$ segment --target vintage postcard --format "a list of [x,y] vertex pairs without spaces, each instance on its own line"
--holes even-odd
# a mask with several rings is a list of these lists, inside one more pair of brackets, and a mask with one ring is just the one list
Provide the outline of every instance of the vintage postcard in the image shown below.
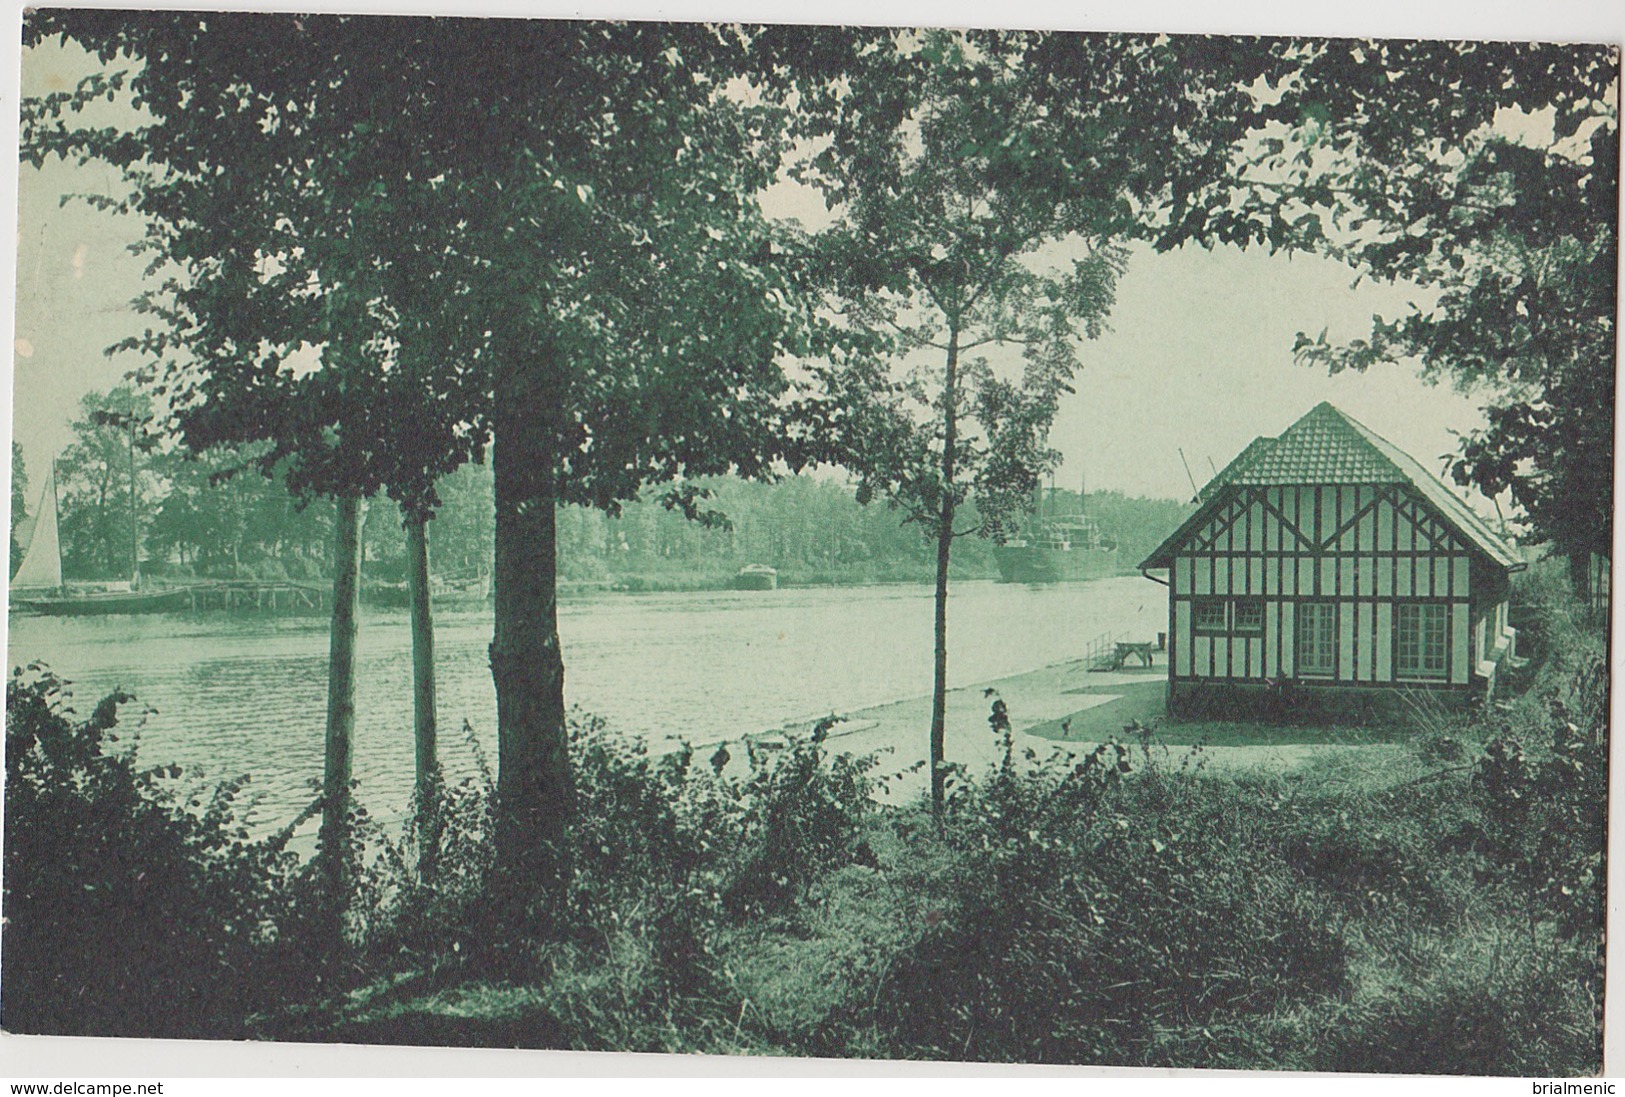
[[37,7],[22,16],[0,1023],[8,1034],[1260,1071],[1572,1077],[1602,1072],[1620,143],[1619,41],[1106,31]]

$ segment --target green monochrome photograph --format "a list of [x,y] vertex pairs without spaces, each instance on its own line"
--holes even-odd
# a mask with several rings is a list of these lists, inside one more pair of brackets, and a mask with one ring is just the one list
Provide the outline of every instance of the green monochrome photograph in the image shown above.
[[1621,63],[1618,41],[1275,36],[1077,28],[1068,30],[45,7],[21,11],[0,1018],[5,1034],[1229,1070],[1578,1077],[1602,1073]]

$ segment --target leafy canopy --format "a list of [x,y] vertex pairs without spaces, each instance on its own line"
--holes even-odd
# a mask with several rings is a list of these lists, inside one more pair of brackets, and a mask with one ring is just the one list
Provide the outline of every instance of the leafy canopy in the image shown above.
[[[900,34],[895,47],[916,57],[921,71],[901,92],[904,110],[859,112],[874,125],[830,142],[800,167],[800,178],[824,191],[839,220],[823,241],[836,290],[832,298],[847,326],[888,338],[887,348],[911,367],[900,377],[874,352],[837,364],[821,376],[832,395],[829,428],[841,447],[838,459],[863,473],[865,493],[885,492],[933,531],[966,500],[976,500],[977,523],[951,532],[1000,536],[1057,456],[1044,442],[1048,427],[1079,366],[1078,343],[1101,332],[1126,257],[1119,240],[1148,230],[1149,211],[1224,162],[1248,99],[1234,85],[1259,59],[1252,47],[1206,54],[1207,40],[989,32]],[[1020,367],[959,355],[991,344],[1021,349]],[[940,356],[928,367],[922,354],[929,347]]]
[[1260,89],[1251,138],[1238,145],[1234,180],[1214,179],[1171,223],[1163,247],[1189,239],[1317,250],[1341,258],[1362,276],[1405,281],[1437,291],[1435,302],[1396,319],[1374,318],[1370,337],[1336,346],[1322,334],[1298,337],[1299,360],[1337,371],[1408,359],[1419,360],[1423,373],[1484,397],[1488,427],[1465,436],[1450,466],[1456,480],[1493,496],[1509,490],[1532,522],[1536,536],[1568,552],[1608,552],[1611,544],[1612,423],[1618,232],[1618,51],[1611,46],[1339,40],[1271,43],[1284,75]]
[[[830,78],[864,36],[812,30],[569,22],[54,11],[30,16],[28,41],[63,32],[126,69],[94,76],[75,90],[31,104],[25,118],[25,155],[95,156],[123,166],[135,187],[128,207],[149,221],[148,248],[169,275],[145,300],[161,324],[130,347],[144,353],[194,447],[266,441],[265,468],[286,461],[296,491],[388,491],[410,507],[432,508],[436,480],[490,443],[497,374],[523,371],[565,500],[612,509],[646,483],[737,468],[760,473],[783,447],[781,358],[818,351],[816,326],[754,196],[774,178],[787,139],[785,111],[773,103],[794,84],[805,121],[835,104]],[[130,134],[70,126],[75,110],[125,91],[153,119]]]

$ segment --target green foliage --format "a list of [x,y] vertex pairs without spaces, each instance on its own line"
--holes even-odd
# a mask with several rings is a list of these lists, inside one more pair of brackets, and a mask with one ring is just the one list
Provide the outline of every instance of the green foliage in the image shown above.
[[[726,527],[703,527],[651,500],[628,503],[615,518],[585,509],[562,510],[559,522],[560,569],[566,579],[615,585],[643,583],[650,590],[688,580],[694,589],[728,584],[740,566],[755,562],[776,567],[781,585],[927,579],[934,565],[928,541],[884,510],[860,505],[852,486],[837,481],[795,475],[769,484],[724,477],[699,481],[715,506],[730,517]],[[1089,509],[1120,542],[1121,559],[1128,560],[1137,546],[1148,551],[1189,509],[1175,502],[1128,497],[1111,492],[1090,495]],[[995,578],[998,573],[989,542],[973,538],[955,546],[954,578]],[[1052,507],[1063,512],[1076,494],[1060,491]],[[973,505],[964,512],[968,524],[981,521]]]
[[[538,880],[559,875],[534,860],[558,841],[571,812],[561,662],[556,632],[555,506],[569,502],[613,511],[649,484],[670,485],[669,504],[702,518],[699,493],[684,480],[732,471],[763,478],[805,462],[808,443],[790,425],[788,359],[822,355],[832,342],[786,232],[763,217],[757,195],[775,180],[793,134],[785,103],[797,100],[804,127],[842,112],[836,79],[887,64],[887,51],[862,60],[886,32],[661,24],[178,13],[104,14],[62,10],[30,13],[25,45],[64,34],[101,58],[139,63],[30,102],[24,113],[24,157],[94,157],[122,170],[131,195],[107,201],[144,217],[153,273],[179,268],[142,298],[156,327],[123,346],[146,357],[141,375],[167,397],[191,449],[262,443],[261,471],[279,469],[294,494],[366,497],[385,491],[414,517],[434,512],[440,479],[494,445],[494,677],[498,699],[504,855]],[[135,134],[84,126],[78,114],[96,100],[126,96],[146,114]],[[754,102],[723,92],[738,80],[751,84]]]
[[77,722],[66,707],[66,684],[37,668],[14,674],[7,687],[5,851],[5,1025],[9,1031],[85,1035],[242,1037],[246,1015],[288,993],[307,995],[296,952],[277,953],[279,938],[294,906],[293,859],[276,840],[252,841],[245,827],[244,778],[204,791],[180,783],[178,766],[144,770],[137,764],[134,733],[119,729],[118,708],[130,699],[117,692],[100,701],[90,719]]
[[1532,935],[1541,918],[1552,918],[1560,940],[1600,933],[1602,925],[1608,765],[1607,728],[1608,672],[1601,656],[1579,672],[1566,700],[1551,698],[1543,728],[1547,741],[1525,743],[1513,728],[1487,743],[1473,775],[1473,792],[1482,814],[1457,836],[1485,857],[1491,870],[1511,881],[1525,904]]
[[1456,790],[1434,784],[1410,785],[1347,796],[1325,781],[1291,787],[1267,782],[1258,786],[1260,808],[1275,824],[1267,842],[1290,864],[1347,913],[1371,916],[1402,910],[1437,918],[1449,905],[1451,880],[1438,867],[1446,836],[1465,816]]
[[[327,577],[332,568],[332,504],[300,500],[287,490],[282,464],[261,475],[264,446],[218,447],[199,453],[182,446],[155,445],[143,434],[137,439],[138,507],[144,573],[184,577],[314,580]],[[58,461],[66,494],[63,503],[66,565],[70,578],[90,578],[106,573],[107,544],[126,570],[128,553],[127,442],[120,430],[93,422],[93,415],[128,398],[128,390],[86,396],[88,410],[74,428],[83,438],[99,438],[99,449],[80,441]],[[450,475],[436,487],[443,499],[432,528],[436,574],[452,580],[472,580],[491,571],[491,521],[490,470],[473,463]],[[368,579],[404,581],[404,539],[400,523],[380,514],[365,526]]]
[[[561,899],[543,895],[549,930],[538,936],[531,921],[513,917],[514,902],[536,902],[536,894],[509,895],[495,856],[495,778],[471,733],[463,736],[475,759],[476,777],[438,789],[431,812],[412,812],[404,833],[397,838],[360,819],[354,825],[366,836],[350,876],[357,888],[348,903],[352,981],[371,979],[412,992],[461,980],[522,981],[538,989],[527,1001],[529,1040],[549,1031],[567,1034],[569,1046],[602,1050],[723,1049],[719,1016],[737,1015],[740,1006],[721,951],[734,927],[801,917],[817,902],[812,890],[830,874],[872,858],[864,837],[873,812],[871,759],[829,754],[822,729],[790,739],[780,751],[753,747],[732,767],[724,750],[701,762],[689,748],[660,755],[584,716],[572,723],[572,757],[580,808],[562,860],[573,867]],[[342,1033],[401,1032],[399,992],[385,990],[386,1005],[363,993],[362,1008],[328,1000],[317,1009],[261,1022],[262,1032],[311,1039],[343,1023]]]
[[378,826],[362,827],[365,852],[358,852],[353,876],[359,893],[350,901],[357,952],[385,970],[404,965],[429,967],[505,945],[510,932],[498,919],[501,912],[493,898],[495,777],[471,727],[464,722],[460,745],[474,757],[475,774],[452,784],[436,774],[427,796],[415,790],[400,835],[390,835]]
[[13,574],[20,565],[24,551],[17,539],[17,527],[27,516],[29,480],[20,444],[13,439],[11,450],[11,498],[9,574]]
[[256,450],[219,448],[199,454],[177,446],[153,455],[149,465],[164,485],[154,501],[150,520],[145,515],[145,545],[150,556],[163,565],[173,560],[182,575],[221,578],[269,578],[312,579],[324,576],[332,569],[332,504],[300,505],[275,476],[266,477],[257,472]]
[[1595,614],[1578,597],[1566,559],[1548,558],[1513,576],[1510,603],[1510,623],[1518,630],[1517,655],[1529,665],[1515,673],[1519,684],[1536,684],[1551,689],[1567,688],[1576,673],[1585,668],[1601,651],[1603,634]]
[[[875,34],[810,28],[760,28],[287,15],[33,14],[24,35],[30,45],[63,34],[114,66],[73,90],[29,102],[24,156],[92,156],[124,169],[132,194],[110,203],[146,216],[149,251],[189,272],[156,285],[143,301],[159,324],[131,345],[154,363],[145,372],[177,403],[180,427],[194,448],[263,441],[298,493],[388,491],[412,510],[434,509],[439,478],[487,449],[504,401],[521,398],[563,500],[612,509],[650,481],[769,467],[785,380],[777,358],[821,349],[793,260],[766,262],[784,243],[755,207],[788,144],[782,99],[795,88],[805,127],[837,108],[833,83]],[[134,135],[81,125],[77,114],[100,98],[134,99],[148,119]],[[752,106],[717,91],[732,78],[755,79],[764,95]]]
[[[1121,159],[1124,135],[1099,122],[1118,102],[1113,98],[1046,101],[1053,88],[1021,63],[1028,37],[929,31],[918,34],[919,73],[895,94],[883,125],[870,125],[860,146],[829,142],[796,168],[800,179],[821,189],[842,216],[816,243],[830,272],[827,300],[858,348],[818,366],[828,458],[858,474],[860,503],[881,496],[919,528],[936,549],[935,673],[929,757],[933,808],[942,809],[948,589],[954,539],[971,535],[1002,540],[1012,530],[1042,475],[1060,463],[1047,434],[1080,363],[1077,344],[1102,333],[1127,256],[1118,242],[1135,159]],[[969,354],[985,345],[1020,349],[1019,366]],[[1072,247],[1071,263],[1045,262],[1044,249],[1065,241]]]
[[[1299,1069],[1390,1074],[1452,1074],[1494,1076],[1591,1076],[1602,1070],[1600,966],[1579,951],[1566,952],[1553,963],[1532,963],[1494,929],[1465,925],[1458,930],[1448,947],[1433,945],[1425,963],[1404,969],[1399,984],[1334,1012],[1316,1028],[1312,1045],[1302,1032],[1289,1030],[1281,1044],[1297,1043]],[[1382,928],[1398,940],[1407,934],[1402,924]]]
[[[1159,1029],[1173,1022],[1197,1027],[1266,1013],[1284,1001],[1339,991],[1347,982],[1347,950],[1324,901],[1302,891],[1290,864],[1261,840],[1267,821],[1248,811],[1248,790],[1202,780],[1189,764],[1170,771],[1145,738],[1138,773],[1129,747],[1107,743],[1082,760],[1010,757],[985,780],[964,779],[949,802],[941,840],[950,856],[939,882],[947,905],[928,914],[916,940],[896,957],[876,993],[876,1018],[896,1054],[1006,1061],[1148,1063]],[[994,731],[1006,728],[995,701]]]
[[791,735],[779,750],[745,743],[742,774],[724,745],[702,763],[688,747],[657,757],[593,720],[576,724],[573,754],[580,776],[581,817],[575,835],[578,910],[590,920],[625,905],[633,895],[668,904],[697,905],[707,923],[787,913],[806,900],[815,881],[865,855],[864,826],[874,809],[870,796],[875,758],[831,754],[825,745],[829,723],[821,723],[805,736]]
[[1085,756],[1045,758],[1021,749],[1002,701],[989,714],[1004,757],[986,774],[955,773],[940,828],[919,806],[886,811],[875,804],[872,759],[834,756],[818,733],[739,758],[681,750],[656,756],[587,719],[572,731],[581,810],[569,856],[575,872],[546,941],[504,914],[492,841],[494,777],[470,735],[477,776],[447,789],[395,839],[361,816],[342,942],[320,955],[312,885],[277,848],[218,831],[237,825],[205,796],[185,806],[108,745],[116,698],[82,726],[61,715],[51,683],[14,688],[8,716],[7,1027],[130,1034],[275,1036],[658,1051],[750,1052],[1386,1072],[1586,1073],[1599,1064],[1603,680],[1593,671],[1553,703],[1491,715],[1470,774],[1449,766],[1418,781],[1356,766],[1323,764],[1286,772],[1208,772],[1199,748],[1176,758],[1144,727]]
[[[720,476],[697,481],[729,523],[707,528],[652,498],[626,503],[615,517],[590,508],[568,507],[559,511],[559,569],[563,581],[626,589],[716,589],[730,586],[740,566],[759,562],[778,568],[781,585],[800,585],[927,580],[932,560],[923,538],[884,511],[859,505],[849,484],[805,476],[789,476],[771,484]],[[227,448],[198,455],[178,446],[142,456],[142,466],[153,478],[143,508],[144,575],[319,580],[331,571],[332,507],[321,500],[301,506],[279,481],[255,473],[252,459]],[[492,571],[491,473],[488,466],[470,463],[436,485],[442,502],[429,527],[433,544],[431,562],[436,578],[471,584]],[[1128,498],[1111,492],[1091,495],[1089,505],[1106,529],[1120,536],[1124,560],[1139,546],[1150,548],[1185,509],[1169,501]],[[387,510],[374,509],[366,524],[364,574],[369,581],[404,582],[406,548],[400,524]],[[960,545],[954,560],[955,578],[995,578],[998,573],[988,543],[977,540]]]
[[[1046,89],[1018,63],[1025,38],[988,35],[976,42],[948,32],[928,32],[922,39],[923,72],[905,91],[906,111],[887,132],[871,131],[861,149],[823,148],[798,170],[804,179],[845,203],[843,219],[817,240],[835,274],[833,297],[851,329],[894,348],[897,369],[885,369],[868,354],[836,362],[822,372],[831,397],[835,457],[861,476],[860,500],[881,494],[935,540],[962,535],[1002,536],[1025,507],[1039,478],[1060,459],[1046,444],[1048,428],[1079,364],[1076,344],[1101,333],[1125,259],[1112,240],[1122,164],[1094,171],[1087,188],[1078,188],[1073,172],[1089,157],[1107,158],[1072,111],[1086,112],[1082,103],[1047,112],[1036,103]],[[1082,242],[1069,266],[1039,264],[1040,249],[1072,235]],[[961,356],[990,344],[1021,350],[1019,367]],[[953,525],[960,508],[973,501],[978,521],[962,528]],[[1100,133],[1101,146],[1117,136]]]
[[157,442],[149,430],[152,413],[151,398],[126,384],[103,393],[89,392],[81,398],[79,415],[70,425],[75,441],[61,454],[58,464],[59,525],[65,576],[99,579],[131,579],[139,557],[138,533],[131,525],[150,510],[160,485],[149,458]]
[[878,762],[875,755],[856,757],[846,753],[830,757],[823,744],[835,721],[834,717],[818,722],[807,737],[792,736],[781,751],[766,752],[748,742],[748,775],[738,784],[736,794],[746,811],[740,821],[742,857],[732,871],[722,896],[724,908],[736,917],[785,912],[806,899],[815,884],[843,866],[871,857],[865,838],[865,824],[874,810],[872,772]]
[[1436,288],[1436,301],[1397,319],[1374,318],[1370,336],[1339,347],[1321,335],[1297,337],[1299,360],[1339,370],[1419,358],[1424,374],[1486,399],[1487,427],[1467,434],[1450,466],[1456,480],[1493,496],[1509,490],[1542,540],[1568,555],[1610,552],[1618,193],[1618,49],[1605,45],[1345,41],[1276,44],[1273,51],[1297,70],[1277,98],[1259,104],[1251,161],[1236,180],[1215,180],[1199,230],[1180,237],[1318,249],[1343,259],[1362,275]]

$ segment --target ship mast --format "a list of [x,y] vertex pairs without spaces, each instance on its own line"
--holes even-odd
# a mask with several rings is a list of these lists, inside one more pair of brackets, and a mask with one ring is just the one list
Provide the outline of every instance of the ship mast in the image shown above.
[[1182,464],[1193,489],[1193,503],[1200,502],[1200,498],[1201,492],[1195,481],[1183,452],[1182,447],[1177,447]]

